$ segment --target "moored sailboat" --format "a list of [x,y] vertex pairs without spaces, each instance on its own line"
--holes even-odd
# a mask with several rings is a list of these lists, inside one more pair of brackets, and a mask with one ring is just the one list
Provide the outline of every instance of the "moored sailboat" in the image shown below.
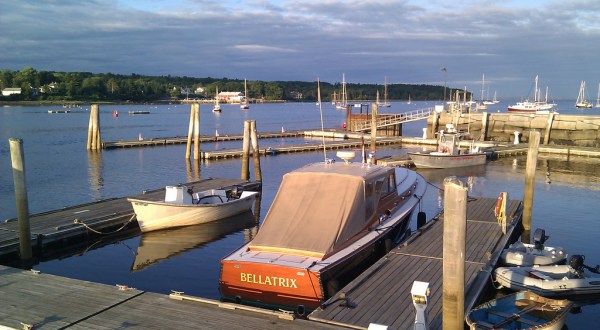
[[249,109],[248,97],[247,82],[245,78],[244,83],[244,98],[242,102],[240,104],[240,109],[245,110]]
[[548,113],[553,110],[556,104],[552,103],[548,103],[548,93],[546,90],[546,96],[545,100],[542,100],[540,91],[538,87],[538,78],[537,74],[535,78],[534,101],[527,100],[513,104],[508,106],[508,112],[523,113]]
[[579,93],[575,104],[576,108],[592,108],[592,104],[590,101],[586,99],[585,92],[585,81],[581,81],[580,86]]
[[222,110],[219,101],[219,97],[218,86],[216,86],[215,98],[215,102],[212,111],[215,112],[221,112]]

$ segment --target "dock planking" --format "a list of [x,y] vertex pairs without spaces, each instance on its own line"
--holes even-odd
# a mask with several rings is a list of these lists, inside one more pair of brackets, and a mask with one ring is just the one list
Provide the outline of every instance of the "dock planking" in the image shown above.
[[301,329],[336,329],[337,327],[313,322],[306,320],[294,319],[283,313],[270,311],[261,313],[256,311],[234,309],[217,301],[173,298],[162,294],[147,292],[119,285],[107,285],[7,267],[0,265],[0,293],[2,300],[0,311],[0,329],[22,329],[26,327],[38,329],[174,329]]
[[[131,148],[157,146],[165,145],[186,144],[188,139],[187,137],[166,137],[164,138],[147,138],[132,140],[104,141],[101,145],[103,149],[127,148]],[[304,131],[300,130],[295,131],[281,132],[269,132],[258,134],[259,139],[281,138],[304,137]],[[204,143],[226,141],[237,141],[243,139],[243,135],[224,135],[212,136],[204,135],[199,137],[199,142]]]
[[[312,320],[354,328],[368,328],[370,323],[382,324],[394,329],[406,328],[414,323],[415,312],[410,293],[414,281],[429,282],[431,292],[428,301],[429,324],[431,329],[440,329],[442,325],[442,301],[443,213],[440,213],[412,235],[401,245],[393,249],[384,257],[340,291],[346,295],[348,301],[335,301],[336,296],[324,303],[326,308],[320,307],[308,316]],[[507,213],[510,224],[507,234],[503,235],[493,212],[497,200],[486,198],[471,198],[467,204],[467,223],[465,267],[465,312],[474,306],[489,282],[489,276],[498,259],[502,249],[517,233],[521,219],[522,205],[521,201],[509,201]]]
[[[39,256],[45,249],[61,244],[73,243],[75,241],[86,241],[99,235],[85,227],[104,233],[116,231],[122,227],[126,230],[139,231],[131,204],[126,197],[102,200],[95,202],[32,215],[30,217],[31,244],[34,250],[34,255]],[[19,252],[19,227],[17,219],[13,218],[0,223],[0,259],[6,259]],[[255,182],[246,182],[240,179],[225,179],[211,178],[184,184],[196,191],[225,187],[240,184],[245,185],[249,189],[256,190],[260,184]],[[131,197],[158,200],[164,199],[165,188],[148,191]]]

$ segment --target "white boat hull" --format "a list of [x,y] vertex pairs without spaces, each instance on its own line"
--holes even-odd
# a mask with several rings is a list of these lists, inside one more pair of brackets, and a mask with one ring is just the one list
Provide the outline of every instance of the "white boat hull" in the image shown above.
[[500,258],[505,265],[514,266],[530,266],[537,265],[544,266],[564,263],[567,258],[567,253],[561,247],[543,247],[543,249],[536,249],[534,245],[518,242],[511,245],[503,251]]
[[568,314],[574,304],[570,301],[549,299],[527,291],[521,291],[515,293],[494,299],[483,304],[469,311],[466,318],[466,322],[470,329],[517,329],[558,330],[562,329]]
[[486,164],[486,153],[478,153],[454,155],[439,152],[423,153],[418,152],[414,153],[407,153],[417,168],[453,168]]
[[596,294],[600,293],[600,275],[595,275],[598,277],[589,277],[585,274],[579,278],[572,276],[570,265],[556,265],[552,266],[514,267],[499,267],[494,272],[495,281],[502,286],[514,290],[529,290],[539,295],[549,297],[569,295],[575,295]]
[[157,230],[168,228],[194,225],[211,222],[242,213],[251,209],[256,198],[257,192],[243,192],[242,196],[238,199],[218,204],[180,204],[157,201],[151,201],[136,199],[127,199],[131,202],[136,215],[139,226],[142,232]]

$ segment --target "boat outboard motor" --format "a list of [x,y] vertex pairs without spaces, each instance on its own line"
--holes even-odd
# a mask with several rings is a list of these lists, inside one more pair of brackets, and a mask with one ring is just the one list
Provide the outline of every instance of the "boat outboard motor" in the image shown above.
[[572,273],[578,277],[580,277],[583,273],[584,261],[585,257],[582,255],[573,255],[570,259],[569,264]]
[[539,250],[543,250],[544,248],[544,244],[545,242],[549,237],[545,235],[545,230],[540,228],[537,228],[534,233],[533,240],[535,249]]
[[228,198],[231,199],[239,199],[243,191],[243,187],[239,185],[233,185],[229,194]]

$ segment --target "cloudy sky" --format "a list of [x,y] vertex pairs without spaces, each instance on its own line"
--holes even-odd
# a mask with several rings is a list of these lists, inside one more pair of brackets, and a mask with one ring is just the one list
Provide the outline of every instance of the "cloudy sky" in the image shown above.
[[288,80],[340,82],[344,72],[348,81],[354,83],[382,83],[386,76],[389,83],[444,84],[480,93],[482,76],[485,75],[487,94],[496,91],[499,97],[526,97],[530,92],[535,76],[539,74],[540,86],[554,98],[577,98],[580,80],[586,80],[588,92],[595,99],[600,79],[600,0],[452,0],[313,0],[164,0],[149,1],[133,0],[46,0],[38,1],[4,0],[0,6],[0,69],[20,70],[29,66],[37,70],[206,77],[275,81]]

